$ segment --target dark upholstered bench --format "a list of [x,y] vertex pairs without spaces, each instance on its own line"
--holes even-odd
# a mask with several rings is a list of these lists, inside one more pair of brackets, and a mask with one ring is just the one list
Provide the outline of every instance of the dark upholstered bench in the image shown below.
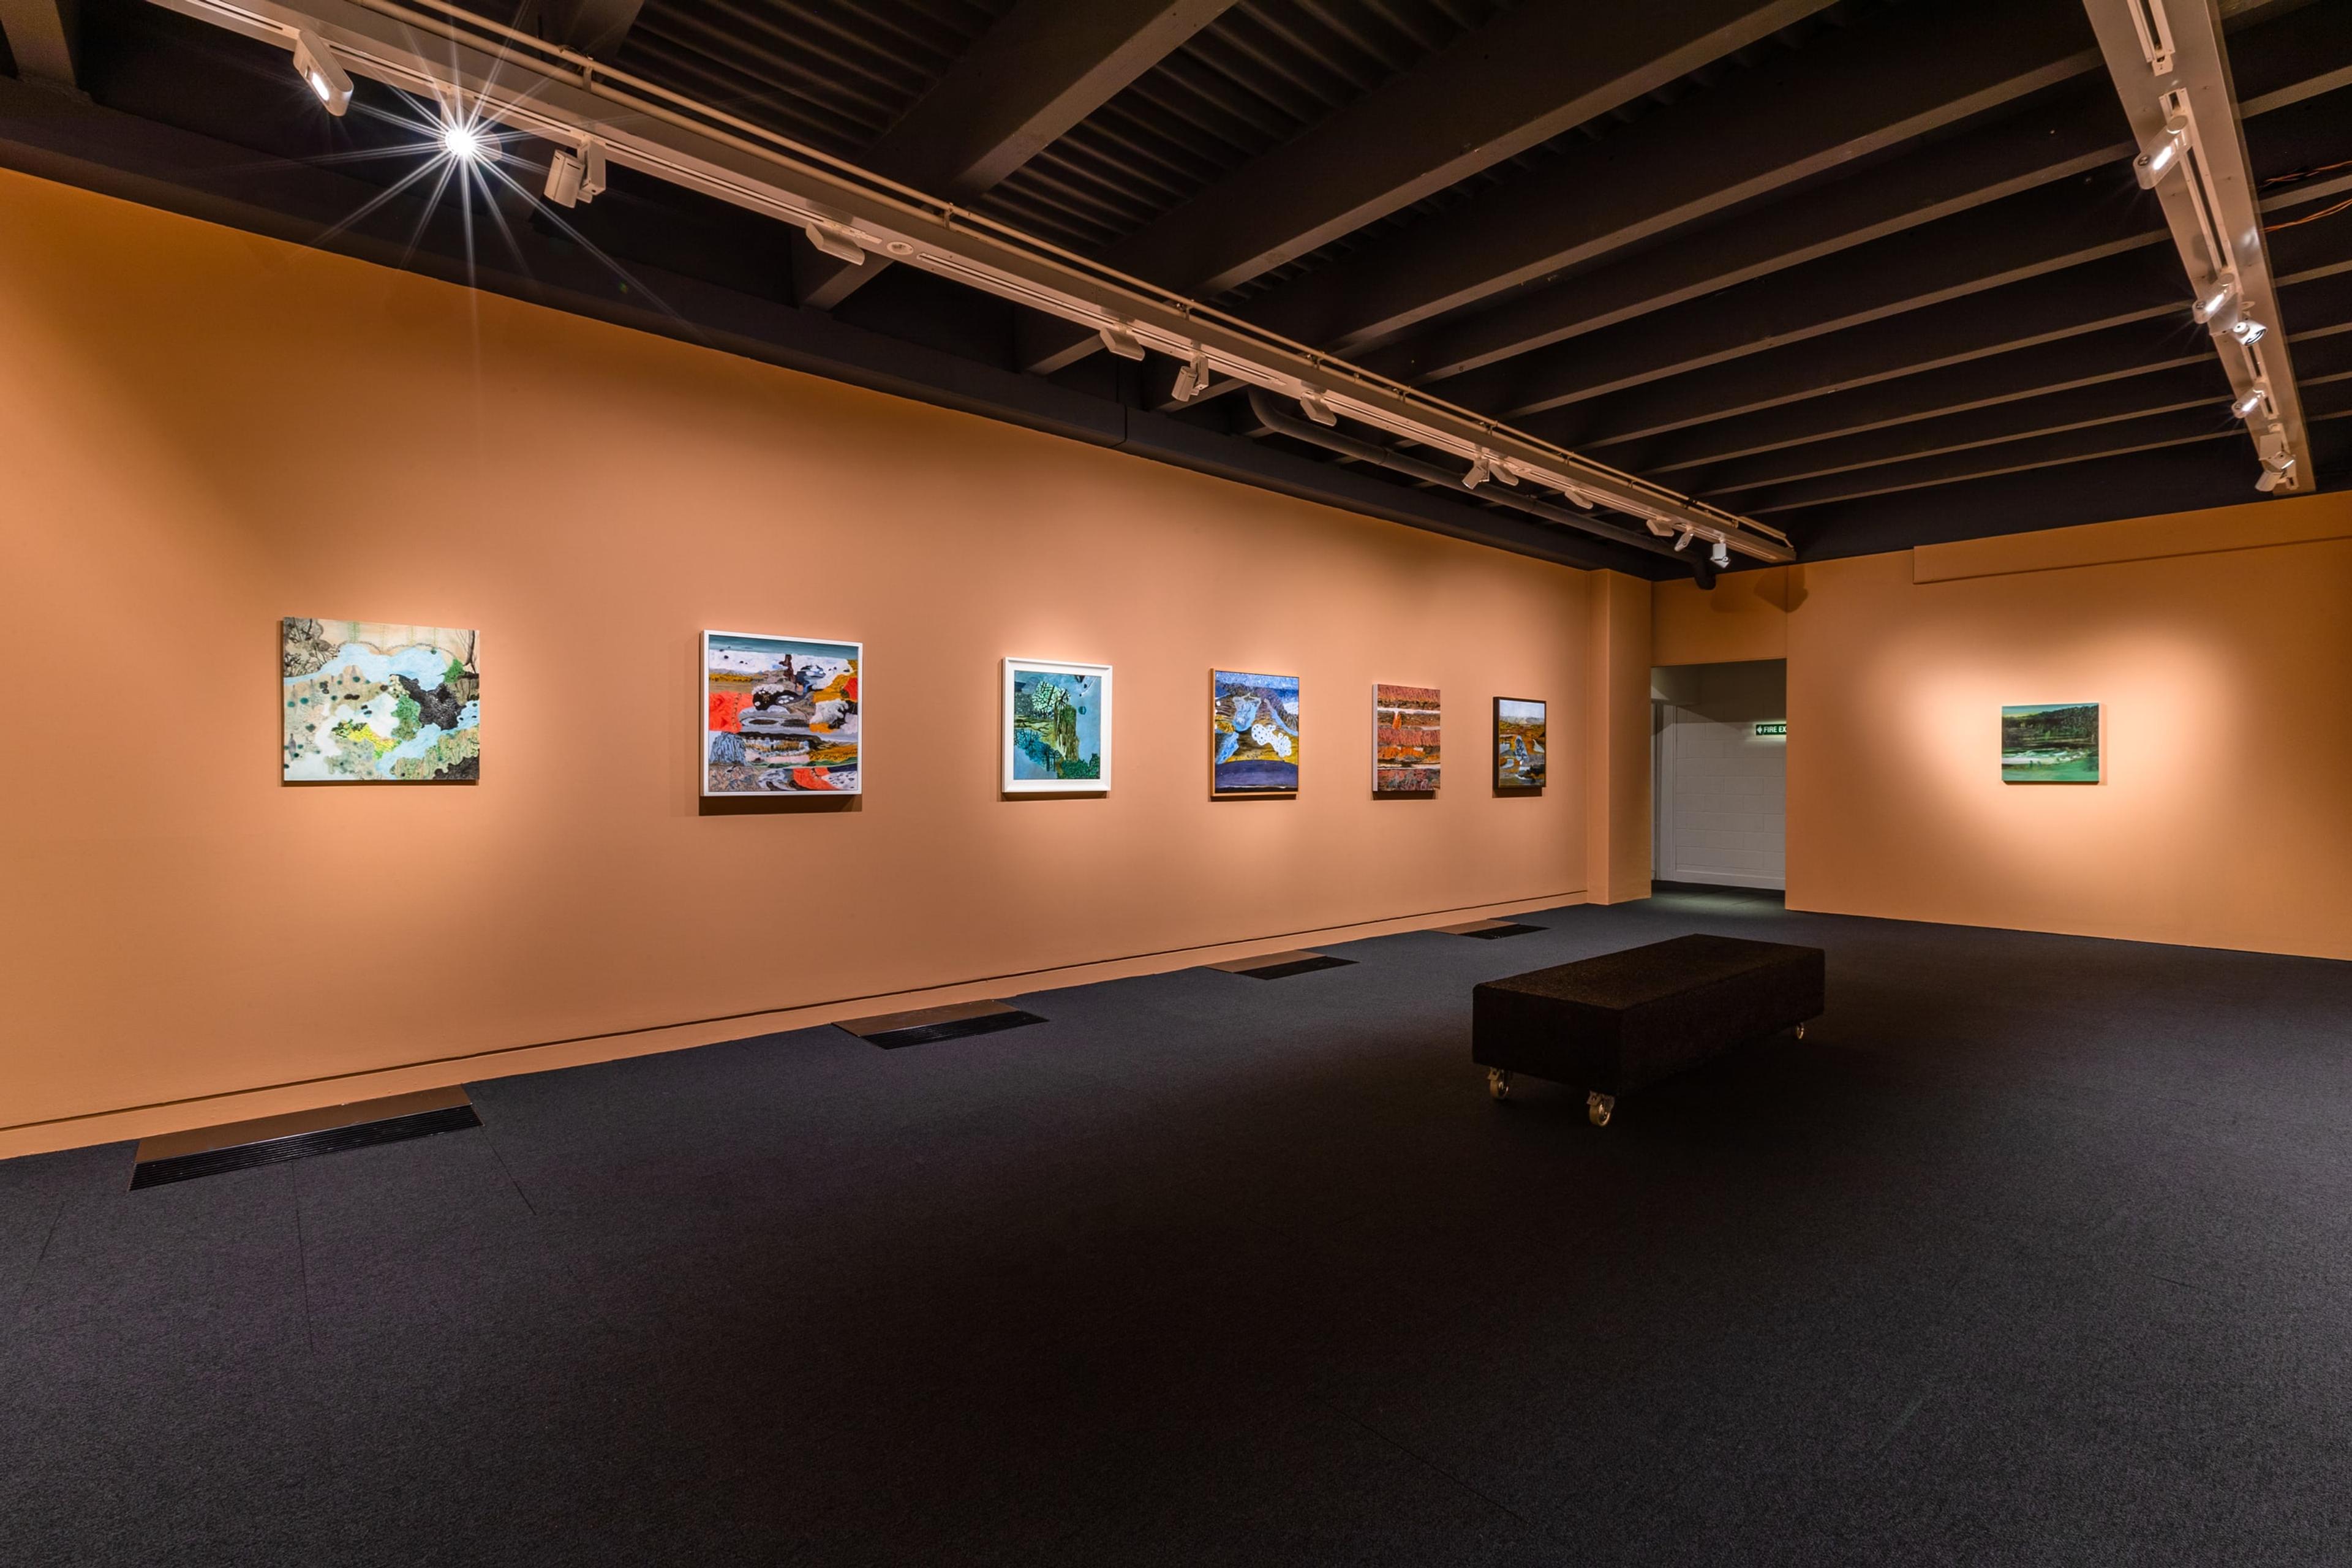
[[1687,1069],[1743,1041],[1801,1025],[1824,1012],[1825,955],[1819,949],[1695,934],[1476,985],[1474,992],[1473,1061],[1488,1068],[1489,1088],[1496,1099],[1507,1099],[1514,1072],[1586,1089],[1590,1120],[1606,1126],[1617,1097]]

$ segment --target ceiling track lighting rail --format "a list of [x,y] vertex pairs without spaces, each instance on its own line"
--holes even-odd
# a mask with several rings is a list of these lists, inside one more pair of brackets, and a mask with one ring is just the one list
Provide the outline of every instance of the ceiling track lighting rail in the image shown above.
[[[1254,414],[1263,426],[1276,433],[1351,459],[1437,487],[1469,483],[1442,466],[1393,450],[1286,412],[1265,391],[1252,386],[1246,394]],[[1668,547],[1654,530],[1638,529],[1578,514],[1539,497],[1497,492],[1490,492],[1489,500],[1544,520],[1587,532],[1643,552],[1672,559],[1696,531],[1684,529],[1681,542]],[[1709,563],[1689,562],[1702,586],[1713,586],[1714,571],[1728,565],[1730,547],[1719,538],[1714,542]]]
[[2285,345],[2252,174],[2229,78],[2219,17],[2212,0],[2084,0],[2112,79],[2141,150],[2133,166],[2139,184],[2158,195],[2193,290],[2189,314],[2207,329],[2231,384],[2231,415],[2244,423],[2259,459],[2256,488],[2265,494],[2302,493],[2312,489],[2303,409]]
[[[845,260],[877,253],[1082,326],[1130,361],[1158,353],[1179,360],[1176,401],[1184,402],[1219,376],[1291,399],[1319,426],[1346,418],[1478,467],[1504,481],[1550,489],[1580,507],[1603,506],[1636,518],[1654,537],[1685,530],[1757,561],[1785,563],[1796,556],[1786,534],[1513,429],[896,183],[643,79],[438,0],[306,0],[300,10],[271,0],[152,0],[155,5],[296,52],[298,68],[330,112],[342,112],[353,73],[464,110],[464,121],[541,138],[556,149],[546,195],[560,205],[593,198],[614,164],[799,226],[822,251]],[[1626,531],[1569,513],[1573,526],[1612,537]]]

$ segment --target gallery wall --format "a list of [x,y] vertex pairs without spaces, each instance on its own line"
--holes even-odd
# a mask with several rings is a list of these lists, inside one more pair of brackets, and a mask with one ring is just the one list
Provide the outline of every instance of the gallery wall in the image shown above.
[[[1756,657],[1779,639],[1788,657],[1788,897],[1791,908],[2352,959],[2352,685],[2342,673],[2352,634],[2352,495],[2328,495],[1798,565],[1768,584],[1716,612],[1679,584],[1655,590],[1660,664]],[[2095,784],[2004,784],[2000,769],[2001,705],[2080,701],[2104,705],[2103,780]]]
[[[0,780],[0,1153],[179,1126],[866,1011],[961,984],[982,994],[1579,899],[1583,893],[1591,575],[20,177],[0,174],[0,427],[10,432],[10,520],[0,534],[0,660],[9,696]],[[279,618],[292,615],[478,629],[482,769],[478,784],[289,785],[279,781]],[[864,795],[851,803],[700,802],[698,637],[706,627],[864,641]],[[1117,667],[1116,789],[1105,798],[999,795],[999,661],[1008,654]],[[1295,799],[1210,800],[1210,668],[1296,673],[1303,681],[1302,789]],[[1434,799],[1372,798],[1370,695],[1377,679],[1443,691],[1445,782]],[[1486,777],[1486,736],[1497,693],[1551,701],[1552,784],[1541,795],[1497,799]]]

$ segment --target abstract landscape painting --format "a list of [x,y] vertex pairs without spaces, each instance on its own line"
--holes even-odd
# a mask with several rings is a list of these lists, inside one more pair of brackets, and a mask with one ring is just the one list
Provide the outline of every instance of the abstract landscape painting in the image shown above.
[[703,742],[704,795],[841,795],[860,793],[860,679],[862,644],[707,630],[703,637],[706,721]]
[[1434,794],[1439,787],[1441,705],[1438,689],[1375,683],[1374,693],[1375,714],[1374,788],[1380,794]]
[[1003,790],[1007,793],[1102,793],[1110,787],[1112,669],[1110,666],[1007,658],[1003,662]]
[[1495,787],[1498,790],[1538,790],[1545,786],[1547,752],[1546,704],[1543,700],[1497,698],[1495,710]]
[[1213,795],[1294,794],[1298,788],[1300,755],[1300,684],[1297,677],[1214,670],[1213,674]]
[[2001,780],[2006,783],[2099,783],[2101,778],[2100,737],[2100,706],[2097,702],[2047,705],[2004,705],[2001,710]]
[[478,633],[429,626],[289,617],[281,621],[284,724],[283,779],[291,782],[468,782],[479,779]]

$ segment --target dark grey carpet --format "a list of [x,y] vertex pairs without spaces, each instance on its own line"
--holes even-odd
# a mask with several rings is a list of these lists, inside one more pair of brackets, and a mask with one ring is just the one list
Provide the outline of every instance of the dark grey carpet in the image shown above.
[[[1019,998],[1049,1024],[890,1052],[828,1028],[472,1088],[483,1129],[130,1193],[128,1145],[0,1164],[0,1556],[11,1564],[624,1563],[2326,1563],[2352,1551],[2352,964],[1783,913],[1769,898],[1675,892],[1641,905],[1530,916],[1549,931],[1499,944],[1424,933],[1345,945],[1355,965],[1269,984],[1205,970]],[[1801,1044],[1780,1038],[1625,1102],[1607,1131],[1587,1125],[1580,1097],[1532,1083],[1498,1107],[1466,1057],[1473,982],[1697,929],[1827,947],[1832,1011]]]

